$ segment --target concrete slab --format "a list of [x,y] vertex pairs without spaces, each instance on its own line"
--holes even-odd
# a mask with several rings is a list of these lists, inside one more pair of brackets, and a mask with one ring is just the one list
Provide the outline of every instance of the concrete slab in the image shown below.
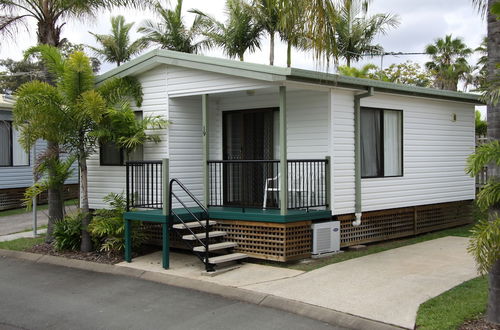
[[[21,238],[33,238],[34,236],[32,231],[28,231],[26,232],[22,232],[13,234],[5,235],[0,236],[0,242],[10,241]],[[41,234],[46,233],[46,229],[41,229],[36,231],[38,232],[36,233]]]
[[123,262],[116,265],[121,266],[155,272],[173,275],[215,283],[226,286],[238,287],[294,277],[304,273],[303,271],[293,270],[285,268],[267,266],[248,263],[243,263],[240,267],[229,272],[222,273],[216,276],[212,277],[201,275],[205,268],[198,258],[193,255],[172,252],[170,255],[170,269],[166,270],[162,268],[161,261],[161,251],[159,251],[148,255],[135,258],[131,263]]
[[[32,214],[30,211],[25,213],[5,216],[0,216],[0,235],[6,235],[21,232],[28,229],[32,229]],[[48,221],[48,210],[41,210],[37,212],[37,222],[39,226],[47,225]],[[68,214],[76,211],[77,208],[76,205],[67,205],[64,211]]]
[[307,303],[406,328],[413,329],[418,308],[421,303],[465,281],[477,276],[474,260],[466,251],[468,239],[460,237],[447,237],[391,250],[323,267],[319,269],[292,277],[262,283],[243,285],[243,288]]

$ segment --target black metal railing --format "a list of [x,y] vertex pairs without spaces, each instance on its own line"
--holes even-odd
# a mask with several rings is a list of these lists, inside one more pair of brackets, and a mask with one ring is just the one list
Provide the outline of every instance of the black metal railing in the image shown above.
[[[280,183],[281,177],[279,160],[213,160],[208,162],[209,187],[208,191],[209,197],[208,206],[230,206],[246,208],[280,208]],[[313,160],[287,160],[287,173],[288,209],[304,209],[324,207],[328,206],[327,180],[328,176],[328,161],[325,159]]]
[[[204,252],[195,252],[195,253],[205,265],[207,273],[214,270],[214,265],[209,263],[209,245],[210,239],[209,235],[210,229],[210,223],[208,210],[204,206],[178,179],[171,179],[169,186],[169,212],[170,228],[172,228],[175,221],[183,225],[182,228],[189,231],[194,236],[196,241],[202,246],[204,247]],[[195,203],[201,210],[198,215],[194,214],[198,212],[187,206],[187,203],[178,195],[174,189],[176,187],[180,188],[181,192],[189,197],[189,202]],[[202,228],[206,236],[204,240],[200,239],[197,235],[187,223],[191,223],[195,221],[199,224],[199,228]],[[185,212],[189,214],[187,222],[178,211],[173,209],[173,197],[182,206]],[[175,230],[173,231],[178,234],[182,241],[186,243],[192,251],[193,246],[189,244],[186,240],[182,240],[182,235],[179,231]]]
[[163,209],[162,186],[162,179],[163,175],[162,170],[162,161],[126,161],[126,188],[127,210],[134,208]]

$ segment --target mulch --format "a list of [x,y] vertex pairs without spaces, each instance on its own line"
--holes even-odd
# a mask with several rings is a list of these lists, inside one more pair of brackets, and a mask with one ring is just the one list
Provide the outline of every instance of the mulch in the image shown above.
[[[86,253],[78,251],[59,251],[55,250],[51,244],[47,243],[41,243],[25,250],[27,252],[48,255],[64,257],[74,259],[107,264],[115,264],[124,261],[123,252],[115,253],[117,252],[111,253],[95,251]],[[158,250],[157,246],[144,245],[136,251],[133,251],[132,256],[134,258],[138,256],[144,255]]]
[[99,252],[95,251],[86,253],[78,251],[56,251],[52,245],[48,243],[42,243],[34,246],[26,250],[26,252],[56,256],[66,257],[66,258],[82,260],[100,263],[107,264],[114,264],[124,261],[122,254]]
[[466,322],[459,327],[458,330],[500,330],[500,325],[496,325],[486,322],[484,318],[478,318],[480,319],[471,320]]

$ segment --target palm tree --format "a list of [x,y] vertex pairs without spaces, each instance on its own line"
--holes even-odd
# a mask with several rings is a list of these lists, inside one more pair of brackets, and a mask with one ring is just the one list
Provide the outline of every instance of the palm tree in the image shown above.
[[280,23],[282,19],[283,13],[281,9],[281,4],[288,0],[253,0],[251,5],[248,6],[248,9],[252,15],[256,23],[269,35],[270,41],[270,45],[269,64],[273,66],[274,62],[275,36],[280,29]]
[[[136,123],[133,110],[129,101],[133,100],[139,107],[142,101],[142,89],[138,80],[128,77],[108,80],[98,87],[95,87],[95,77],[88,57],[82,52],[77,51],[64,58],[56,47],[41,45],[29,51],[38,54],[57,80],[57,86],[38,81],[34,81],[23,84],[17,92],[18,99],[14,109],[14,124],[21,129],[21,136],[27,146],[36,143],[36,139],[46,137],[46,125],[61,136],[68,151],[76,156],[79,165],[81,192],[82,234],[81,250],[88,253],[91,249],[91,240],[87,229],[90,219],[88,198],[87,157],[98,148],[100,137],[118,135],[113,142],[127,149],[132,149],[149,138],[144,131],[156,127],[161,128],[163,122],[151,117],[140,123]],[[146,127],[143,122],[154,123],[154,127]]]
[[158,45],[162,48],[187,53],[198,53],[207,42],[201,41],[196,42],[195,40],[200,30],[201,19],[197,16],[189,29],[185,25],[182,15],[182,8],[183,0],[178,0],[177,4],[174,10],[163,8],[158,2],[155,6],[155,11],[162,21],[158,22],[147,20],[142,23],[138,30],[139,32],[144,34],[142,40],[148,44],[152,43]]
[[399,25],[398,17],[391,14],[383,13],[367,16],[368,2],[357,0],[343,0],[339,3],[335,12],[336,16],[332,18],[334,20],[331,25],[335,28],[330,38],[336,38],[330,41],[336,44],[339,57],[345,59],[348,68],[352,61],[359,61],[363,55],[368,54],[380,53],[384,49],[379,45],[372,44],[374,39],[378,34],[386,34],[388,29],[396,27]]
[[226,0],[226,9],[227,17],[226,22],[220,22],[214,17],[195,9],[190,11],[198,15],[197,18],[201,20],[201,24],[204,29],[203,35],[207,38],[206,42],[208,47],[215,45],[221,47],[226,55],[232,58],[238,57],[240,61],[244,61],[244,54],[248,51],[253,52],[257,49],[260,49],[260,40],[262,33],[262,27],[254,21],[252,14],[246,5],[242,0]]
[[291,67],[291,56],[292,46],[301,49],[310,49],[310,39],[308,36],[306,28],[308,20],[314,20],[314,14],[310,11],[311,15],[309,16],[305,14],[308,10],[309,5],[307,1],[296,1],[282,0],[280,6],[280,15],[279,30],[278,30],[281,40],[287,44],[287,67]]
[[98,48],[89,46],[95,53],[106,61],[112,63],[116,63],[118,67],[123,63],[131,59],[131,57],[141,52],[145,47],[143,40],[137,40],[131,43],[129,33],[134,23],[130,23],[126,24],[123,16],[119,15],[111,18],[111,34],[97,34],[90,32],[101,46],[101,48]]
[[446,35],[444,39],[442,38],[437,39],[434,44],[430,44],[426,46],[425,52],[431,56],[432,61],[430,61],[425,64],[427,69],[432,73],[435,79],[434,83],[437,88],[456,91],[459,81],[467,79],[472,70],[471,66],[467,63],[467,59],[473,51],[465,45],[461,38],[453,38],[452,35]]
[[[497,17],[492,11],[495,6],[498,11],[498,0],[472,0],[472,2],[487,18],[487,51],[488,55],[487,66],[487,71],[488,81],[493,81],[498,80],[500,57],[500,22]],[[490,284],[487,316],[487,320],[494,323],[500,324],[500,258],[497,259],[489,270],[489,280]],[[500,139],[500,103],[490,99],[487,105],[487,112],[488,130],[487,128],[488,139],[493,142],[498,142]],[[498,182],[499,178],[500,168],[497,162],[492,162],[488,164],[488,177],[494,182]],[[500,213],[500,203],[496,202],[489,205],[489,211],[490,225],[493,226],[494,221]],[[494,254],[499,251],[493,251]]]
[[474,85],[481,90],[486,89],[487,82],[488,68],[488,54],[487,47],[488,41],[487,37],[484,37],[481,45],[474,50],[477,53],[481,55],[477,62],[477,66],[476,67],[478,71],[477,75],[474,79]]
[[[145,7],[149,4],[149,0],[133,1],[135,0],[84,0],[76,1],[54,0],[0,0],[0,34],[12,37],[18,32],[18,28],[29,21],[35,21],[37,24],[37,36],[38,44],[45,44],[57,47],[64,41],[61,37],[62,29],[68,19],[90,19],[95,18],[98,13],[104,9],[108,9],[117,6],[127,6],[131,5],[136,7],[141,6]],[[49,223],[46,240],[51,242],[52,236],[52,225],[55,221],[62,220],[64,215],[62,197],[62,185],[58,185],[48,190],[49,210]],[[47,142],[49,150],[59,150],[58,141],[48,140]],[[49,170],[49,176],[54,177],[57,169],[53,168]],[[58,161],[58,154],[54,156]]]
[[378,68],[376,65],[369,63],[371,64],[366,64],[360,69],[354,68],[356,67],[343,66],[339,66],[338,68],[338,72],[342,75],[354,77],[358,78],[377,79]]

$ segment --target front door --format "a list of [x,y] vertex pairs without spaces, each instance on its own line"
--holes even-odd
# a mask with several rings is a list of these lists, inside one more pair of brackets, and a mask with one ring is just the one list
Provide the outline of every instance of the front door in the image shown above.
[[[275,158],[277,139],[274,128],[277,123],[275,119],[277,112],[275,108],[258,109],[224,112],[223,119],[223,154],[224,160],[235,160],[254,161],[271,160]],[[265,162],[237,162],[225,164],[224,172],[224,205],[230,205],[248,207],[257,207],[262,206],[264,191],[265,180],[273,175],[276,164]]]

